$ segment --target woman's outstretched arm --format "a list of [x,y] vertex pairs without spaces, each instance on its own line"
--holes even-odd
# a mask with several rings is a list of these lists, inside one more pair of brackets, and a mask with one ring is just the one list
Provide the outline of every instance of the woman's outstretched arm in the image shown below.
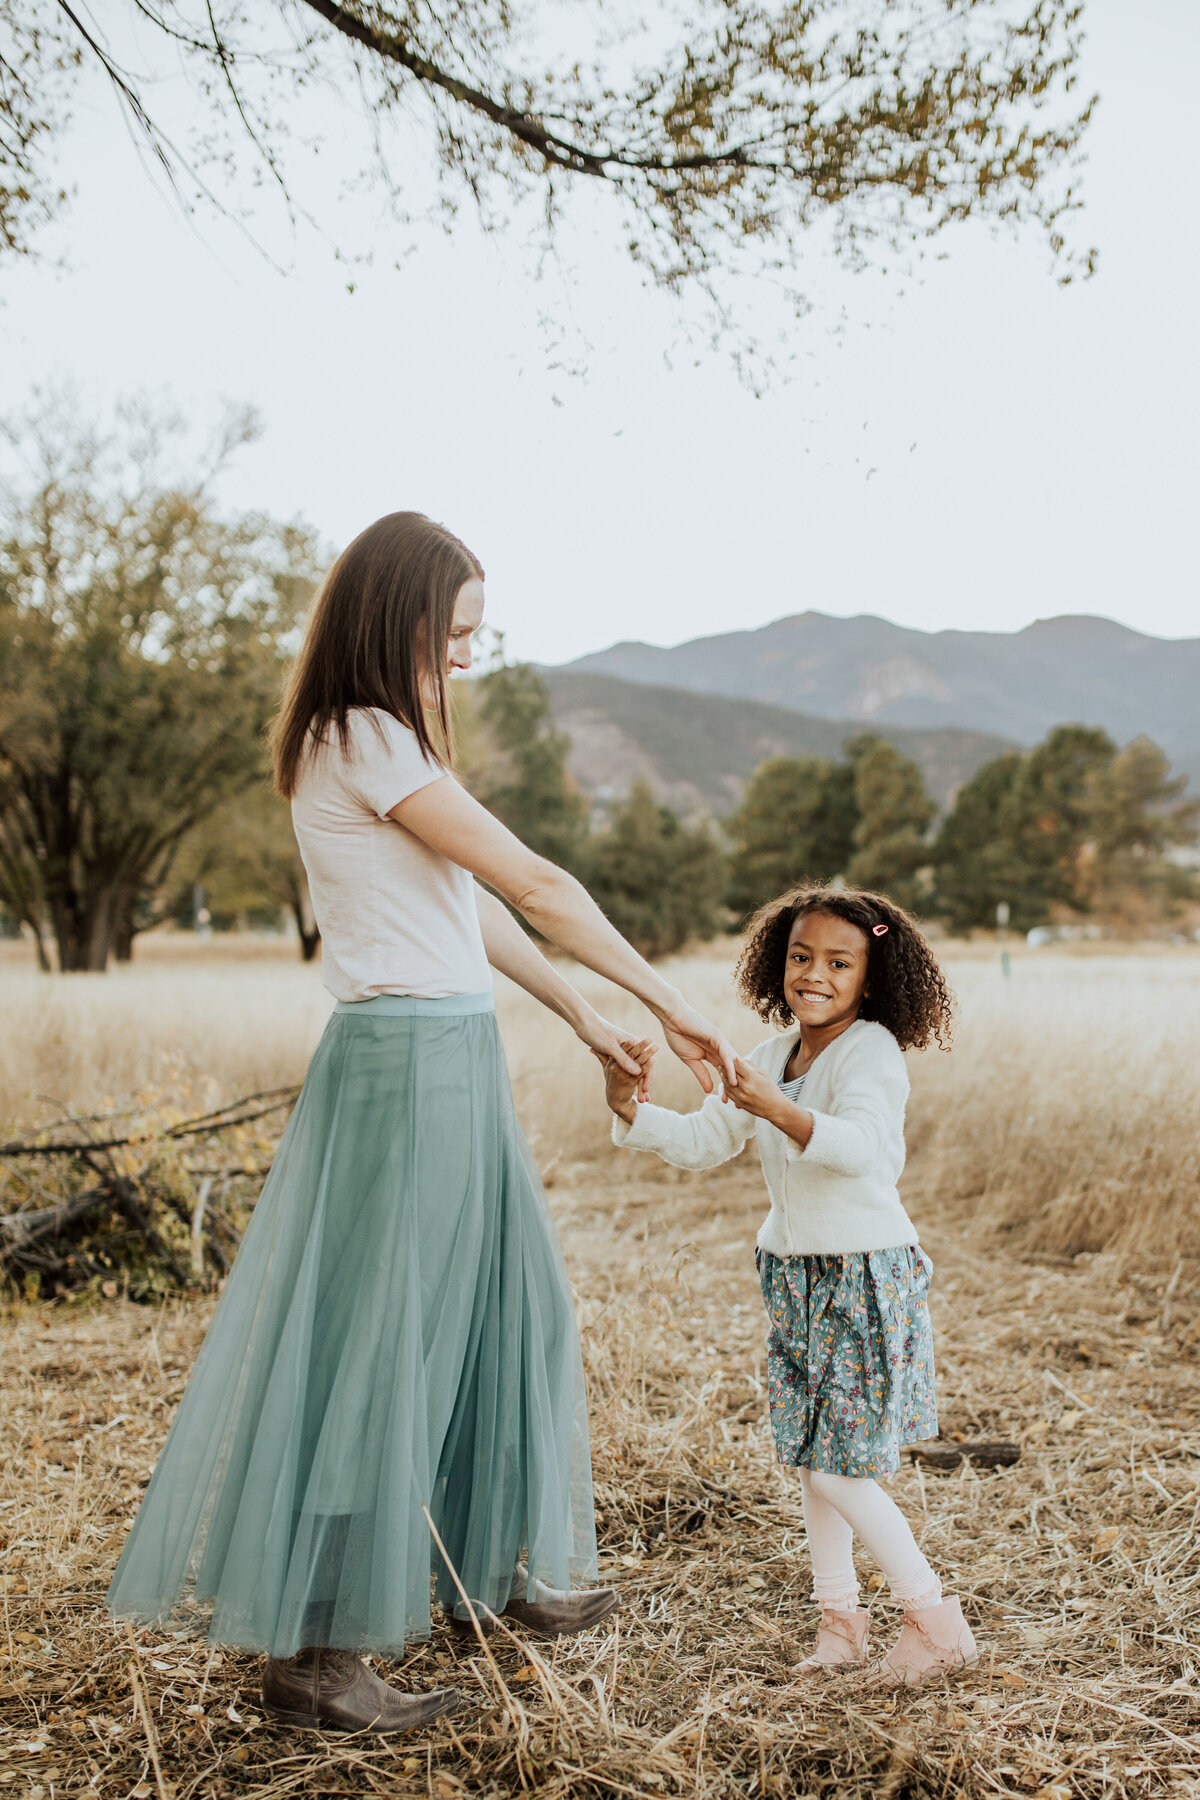
[[645,1003],[659,1020],[670,1049],[690,1068],[706,1093],[714,1090],[708,1063],[730,1087],[737,1085],[733,1049],[726,1036],[695,1010],[621,937],[575,877],[531,851],[452,779],[434,781],[399,803],[389,815],[428,846],[467,869],[510,902],[540,934],[596,972],[616,982]]
[[603,1060],[611,1058],[637,1080],[639,1097],[646,1098],[650,1070],[629,1054],[625,1044],[635,1042],[634,1034],[623,1032],[602,1017],[539,951],[496,895],[476,886],[476,900],[482,935],[489,963],[565,1021],[579,1038]]

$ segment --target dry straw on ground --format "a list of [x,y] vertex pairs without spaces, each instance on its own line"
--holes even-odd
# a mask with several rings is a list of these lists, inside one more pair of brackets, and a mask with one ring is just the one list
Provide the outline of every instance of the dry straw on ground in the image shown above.
[[[1198,1037],[1194,963],[1072,969],[1028,959],[1007,988],[985,963],[956,971],[965,1003],[960,1057],[917,1065],[910,1200],[937,1268],[934,1298],[943,1435],[1017,1437],[1024,1455],[1011,1470],[934,1475],[907,1464],[895,1486],[929,1553],[961,1596],[984,1649],[980,1668],[946,1690],[896,1699],[853,1675],[802,1688],[788,1674],[812,1621],[795,1482],[773,1463],[763,1392],[763,1324],[750,1251],[763,1200],[751,1163],[692,1177],[599,1147],[593,1078],[520,1003],[506,1023],[525,1114],[538,1144],[578,1292],[588,1366],[603,1567],[623,1593],[620,1619],[573,1643],[497,1643],[497,1671],[440,1632],[390,1674],[420,1686],[454,1672],[467,1703],[451,1724],[418,1741],[338,1740],[274,1729],[257,1709],[255,1660],[177,1637],[109,1628],[96,1607],[202,1332],[209,1303],[14,1308],[4,1326],[3,1438],[0,1788],[19,1795],[216,1796],[350,1795],[717,1796],[1147,1796],[1200,1793],[1200,1261],[1193,1256],[1197,1198],[1184,1192],[1172,1245],[1161,1230],[1192,1145],[1185,1095]],[[1058,1230],[1048,1198],[1105,1179],[1126,1184],[1108,1249],[1035,1249],[1039,1217]],[[1145,1081],[1129,1081],[1137,1029],[1172,1018]],[[715,962],[696,963],[691,985],[711,1005],[726,978]],[[1155,1123],[1155,1158],[1140,1188],[1134,1146]],[[882,1644],[897,1622],[886,1600],[876,1606]],[[1052,1081],[1070,1104],[1041,1106]],[[1021,1158],[1033,1165],[1022,1211]]]
[[[963,1006],[955,1054],[913,1057],[909,1141],[932,1199],[1003,1229],[1020,1245],[1071,1253],[1154,1241],[1161,1249],[1200,1254],[1200,1087],[1192,1073],[1200,1061],[1200,953],[1071,956],[1044,951],[1014,955],[1007,981],[996,958],[951,954],[947,967]],[[6,1031],[0,1034],[0,1122],[39,1123],[64,1104],[91,1111],[135,1092],[191,1113],[299,1079],[331,1007],[315,967],[303,968],[278,948],[269,960],[253,960],[245,943],[221,944],[211,964],[178,955],[169,942],[103,978],[49,979],[13,962],[16,946],[0,957]],[[500,1007],[518,1104],[543,1168],[604,1153],[606,1133],[592,1059],[528,998],[507,990]],[[759,1040],[765,1028],[734,1002],[726,943],[666,967],[690,998],[724,1023],[742,1049]],[[625,996],[585,974],[580,983],[614,1019],[643,1031],[652,1024]],[[695,1090],[689,1077],[663,1057],[660,1093],[668,1104],[691,1106]]]

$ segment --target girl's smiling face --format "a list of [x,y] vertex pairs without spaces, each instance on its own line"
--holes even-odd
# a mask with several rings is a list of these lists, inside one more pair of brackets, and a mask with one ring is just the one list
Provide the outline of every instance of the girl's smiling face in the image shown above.
[[814,911],[795,918],[788,939],[783,993],[793,1015],[802,1026],[821,1028],[846,1025],[858,1016],[866,985],[869,946],[866,934],[857,927],[828,912]]

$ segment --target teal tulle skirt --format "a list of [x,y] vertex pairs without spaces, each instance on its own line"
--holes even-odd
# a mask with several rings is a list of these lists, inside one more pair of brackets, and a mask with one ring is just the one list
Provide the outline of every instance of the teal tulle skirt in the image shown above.
[[393,1654],[430,1632],[431,1597],[452,1608],[458,1596],[423,1515],[427,1507],[468,1595],[499,1611],[509,1597],[519,1560],[535,1579],[563,1589],[595,1580],[596,1553],[582,1365],[569,1283],[540,1181],[517,1121],[490,994],[428,1001],[388,996],[336,1009],[323,1035],[121,1557],[107,1597],[112,1615],[147,1623],[194,1623],[215,1642],[285,1657],[310,1644]]

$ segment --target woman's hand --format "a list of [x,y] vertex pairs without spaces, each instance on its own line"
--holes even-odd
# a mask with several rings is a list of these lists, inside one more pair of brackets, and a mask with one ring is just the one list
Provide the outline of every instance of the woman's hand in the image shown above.
[[714,1083],[707,1064],[716,1071],[728,1089],[736,1088],[738,1062],[728,1038],[679,996],[676,1004],[657,1012],[669,1048],[690,1069],[706,1094],[714,1092]]
[[606,1099],[611,1110],[631,1125],[635,1118],[634,1097],[640,1102],[646,1098],[643,1088],[648,1091],[650,1071],[657,1047],[650,1039],[624,1041],[623,1049],[639,1063],[644,1074],[637,1081],[610,1057],[604,1064]]

